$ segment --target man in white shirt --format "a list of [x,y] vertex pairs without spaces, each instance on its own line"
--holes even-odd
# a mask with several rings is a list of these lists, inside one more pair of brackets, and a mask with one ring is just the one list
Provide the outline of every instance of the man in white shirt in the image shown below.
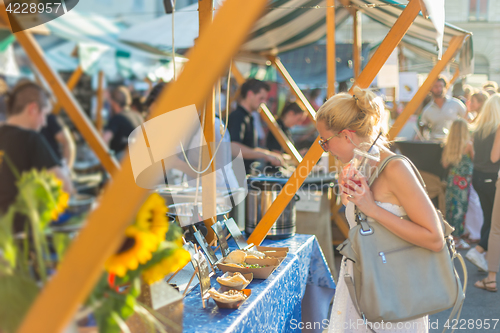
[[424,109],[420,121],[424,126],[428,126],[430,129],[430,136],[434,139],[441,139],[445,137],[454,120],[460,117],[464,118],[466,114],[466,107],[461,101],[455,98],[446,97],[446,90],[448,83],[445,78],[439,77],[431,88],[431,92],[433,99]]

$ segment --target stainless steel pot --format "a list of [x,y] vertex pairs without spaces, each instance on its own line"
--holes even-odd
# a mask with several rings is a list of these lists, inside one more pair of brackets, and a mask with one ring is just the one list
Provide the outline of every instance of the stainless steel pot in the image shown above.
[[[248,192],[246,200],[246,210],[245,231],[248,235],[252,233],[256,226],[265,214],[276,198],[287,180],[286,178],[264,177],[252,177],[248,178]],[[296,214],[295,201],[299,198],[296,195],[290,202],[276,221],[268,233],[267,238],[271,239],[286,238],[294,236],[296,231]]]

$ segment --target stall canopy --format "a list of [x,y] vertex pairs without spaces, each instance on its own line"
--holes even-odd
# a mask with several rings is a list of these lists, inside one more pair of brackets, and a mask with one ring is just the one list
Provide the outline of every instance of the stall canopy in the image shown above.
[[[391,29],[405,7],[405,6],[395,1],[389,0],[351,0],[352,3],[358,6],[360,11],[375,21]],[[429,43],[438,47],[436,40],[436,30],[431,21],[426,19],[420,13],[408,30],[406,36],[413,37],[416,41],[413,43],[419,43],[423,42],[428,45]],[[473,51],[472,38],[467,38],[460,52],[460,72],[462,76],[473,72]],[[443,47],[448,47],[449,43],[454,36],[458,36],[471,35],[471,33],[452,25],[445,23],[443,41]],[[439,54],[436,50],[435,55]]]
[[[276,0],[269,3],[266,14],[257,21],[247,42],[241,47],[237,60],[262,64],[267,60],[266,56],[279,54],[283,60],[284,52],[299,49],[298,54],[315,50],[324,52],[321,40],[326,36],[326,0]],[[171,50],[172,44],[172,15],[166,15],[151,21],[134,26],[121,32],[119,36],[120,40],[134,45],[151,46],[166,50]],[[193,4],[175,12],[175,45],[177,49],[189,49],[194,45],[194,41],[198,36],[198,4]],[[390,28],[398,18],[405,6],[392,0],[352,0],[353,5],[373,20]],[[417,46],[424,45],[423,50],[432,50],[431,44],[437,48],[435,52],[429,51],[434,57],[438,56],[436,37],[436,30],[431,21],[426,19],[420,14],[407,32],[407,36],[413,37]],[[472,41],[469,37],[462,48],[460,55],[460,73],[464,75],[473,72],[472,53]],[[452,37],[471,33],[449,24],[444,25],[443,47],[447,47]],[[336,26],[341,25],[351,14],[337,2],[336,17]],[[295,74],[291,75],[300,83],[318,80],[319,76],[299,79]],[[338,68],[337,76],[350,71],[348,67]],[[317,41],[318,46],[313,49],[306,48]],[[292,66],[286,66],[292,72]],[[321,61],[321,66],[327,61]],[[340,76],[338,82],[344,79]]]
[[[399,44],[403,51],[404,56],[411,59],[416,63],[404,69],[407,71],[429,72],[438,60],[436,52],[432,51],[425,47],[418,45],[415,41],[405,37]],[[453,71],[457,70],[459,68],[459,64],[458,59],[455,59],[449,63],[449,64]]]
[[[298,48],[315,42],[325,37],[326,33],[326,0],[276,0],[270,2],[266,12],[255,24],[248,40],[241,46],[238,60],[252,62],[262,62],[268,60],[261,55],[276,54]],[[134,26],[122,32],[119,37],[122,41],[136,45],[143,44],[171,51],[172,45],[172,15],[169,14],[148,22]],[[175,49],[189,49],[194,45],[194,41],[198,36],[198,4],[193,4],[175,12]],[[346,9],[336,10],[336,26],[342,23],[351,15]]]
[[[143,77],[156,68],[171,60],[171,52],[162,51],[148,45],[131,45],[118,40],[119,35],[126,27],[107,18],[93,14],[84,14],[73,10],[45,24],[51,35],[39,38],[41,44],[45,51],[50,64],[56,69],[67,70],[76,65],[73,69],[78,65],[82,66],[85,72],[92,74],[101,69],[109,76],[120,76],[125,77],[136,76]],[[76,49],[78,61],[63,58],[74,54]]]
[[[283,64],[288,70],[291,75],[299,86],[304,85],[318,87],[323,87],[327,81],[326,76],[326,44],[323,40],[317,43],[301,47],[291,51],[285,52],[280,54],[280,58]],[[353,76],[352,54],[353,50],[352,44],[344,44],[336,43],[336,80],[339,82],[350,80]],[[368,43],[362,44],[362,69],[367,64],[370,48]]]

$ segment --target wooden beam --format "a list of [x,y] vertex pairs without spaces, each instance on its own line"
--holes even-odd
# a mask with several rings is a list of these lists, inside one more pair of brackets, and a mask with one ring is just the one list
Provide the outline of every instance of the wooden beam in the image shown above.
[[442,72],[453,57],[463,44],[466,37],[464,36],[454,36],[451,40],[447,49],[443,55],[441,60],[439,60],[431,71],[422,85],[411,100],[406,106],[402,113],[398,116],[395,122],[389,131],[389,140],[394,140],[410,117],[416,111],[423,101],[441,72]]
[[[320,158],[323,151],[317,141],[321,138],[318,136],[315,142],[290,178],[285,185],[283,189],[279,194],[248,239],[248,243],[259,244],[263,241],[270,229],[288,204]],[[355,84],[361,88],[367,88],[373,80],[382,66],[396,47],[418,14],[420,10],[419,0],[410,0],[410,2],[401,14],[390,31],[356,81]]]
[[267,211],[250,236],[247,241],[250,244],[260,245],[275,222],[303,183],[305,179],[319,159],[324,151],[319,144],[314,143],[306,154],[294,173],[291,176],[277,197]]
[[290,155],[298,165],[302,161],[302,157],[293,144],[282,130],[276,121],[276,120],[271,112],[264,103],[260,105],[259,112],[264,116],[262,117],[268,126],[271,132],[277,140],[286,153]]
[[375,77],[390,55],[402,39],[409,27],[413,22],[419,13],[420,9],[420,5],[419,0],[410,0],[406,7],[402,12],[400,16],[394,24],[387,35],[382,42],[375,53],[371,58],[359,76],[354,84],[362,88],[368,88]]
[[315,122],[316,112],[308,100],[297,85],[282,63],[278,57],[272,56],[268,57],[285,80],[287,82],[297,99],[297,103],[300,107],[306,111],[308,116],[310,117],[313,122]]
[[[129,157],[125,156],[122,169],[118,171],[106,189],[97,209],[90,214],[86,225],[72,243],[59,267],[57,272],[45,286],[28,313],[18,331],[20,333],[47,332],[61,332],[70,321],[79,306],[83,303],[102,273],[105,260],[116,251],[123,240],[124,232],[149,191],[138,187],[135,183]],[[227,68],[228,64],[246,38],[253,24],[259,17],[267,4],[267,0],[257,0],[247,1],[227,0],[220,8],[214,22],[205,30],[189,53],[189,60],[176,81],[168,86],[160,95],[152,111],[150,119],[170,110],[173,110],[193,104],[200,106],[213,88],[214,84]]]
[[246,80],[242,73],[240,71],[237,67],[235,62],[233,62],[231,68],[231,72],[234,77],[235,77],[237,83],[241,86]]
[[[58,100],[89,145],[94,151],[104,167],[112,176],[119,167],[117,161],[108,153],[108,148],[93,125],[58,74],[50,67],[40,47],[32,34],[26,31],[21,31],[14,34],[18,42],[23,48],[33,64],[35,65],[39,72],[50,86]],[[0,2],[0,16],[4,21],[8,19],[4,4]]]
[[[81,77],[83,73],[83,70],[81,66],[78,66],[72,74],[69,79],[67,83],[67,87],[70,92],[74,89]],[[61,109],[61,104],[59,101],[54,107],[52,113],[56,114],[56,115],[60,113]]]
[[96,113],[95,124],[97,131],[102,132],[103,126],[102,110],[104,102],[104,73],[101,69],[98,74],[98,83],[97,94]]
[[361,71],[361,49],[362,45],[361,28],[361,12],[358,10],[354,10],[353,15],[353,75],[355,80],[358,77]]
[[[205,169],[210,162],[210,168],[203,174],[202,181],[202,206],[204,221],[208,231],[206,236],[208,243],[212,243],[216,238],[214,231],[211,227],[213,219],[204,217],[209,217],[216,216],[216,166],[214,155],[216,147],[215,132],[215,88],[214,87],[207,98],[204,110],[205,114],[205,120],[203,126],[203,131],[207,145],[208,150],[202,149],[202,168]],[[199,34],[202,35],[205,30],[213,23],[213,18],[214,8],[213,1],[199,0]]]
[[243,75],[239,70],[236,65],[234,61],[231,67],[231,72],[234,77],[235,77],[237,84],[238,82],[238,87],[234,93],[233,96],[227,96],[229,102],[230,107],[234,101],[239,99],[241,88],[241,87],[245,82],[246,80]]
[[336,69],[335,34],[335,0],[327,0],[327,18],[326,16],[327,24],[327,63],[327,98],[329,98],[335,94]]
[[448,88],[451,88],[459,77],[460,75],[460,71],[458,67],[455,72],[453,76],[450,81],[448,86],[450,87]]

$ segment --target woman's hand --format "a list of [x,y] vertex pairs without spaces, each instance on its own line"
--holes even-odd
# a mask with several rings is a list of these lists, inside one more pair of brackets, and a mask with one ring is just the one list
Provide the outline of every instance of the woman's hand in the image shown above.
[[348,201],[353,202],[365,215],[369,216],[373,216],[374,210],[378,207],[375,202],[371,191],[368,185],[365,177],[355,170],[354,173],[354,177],[350,178],[345,178],[343,190],[343,195],[345,195]]

